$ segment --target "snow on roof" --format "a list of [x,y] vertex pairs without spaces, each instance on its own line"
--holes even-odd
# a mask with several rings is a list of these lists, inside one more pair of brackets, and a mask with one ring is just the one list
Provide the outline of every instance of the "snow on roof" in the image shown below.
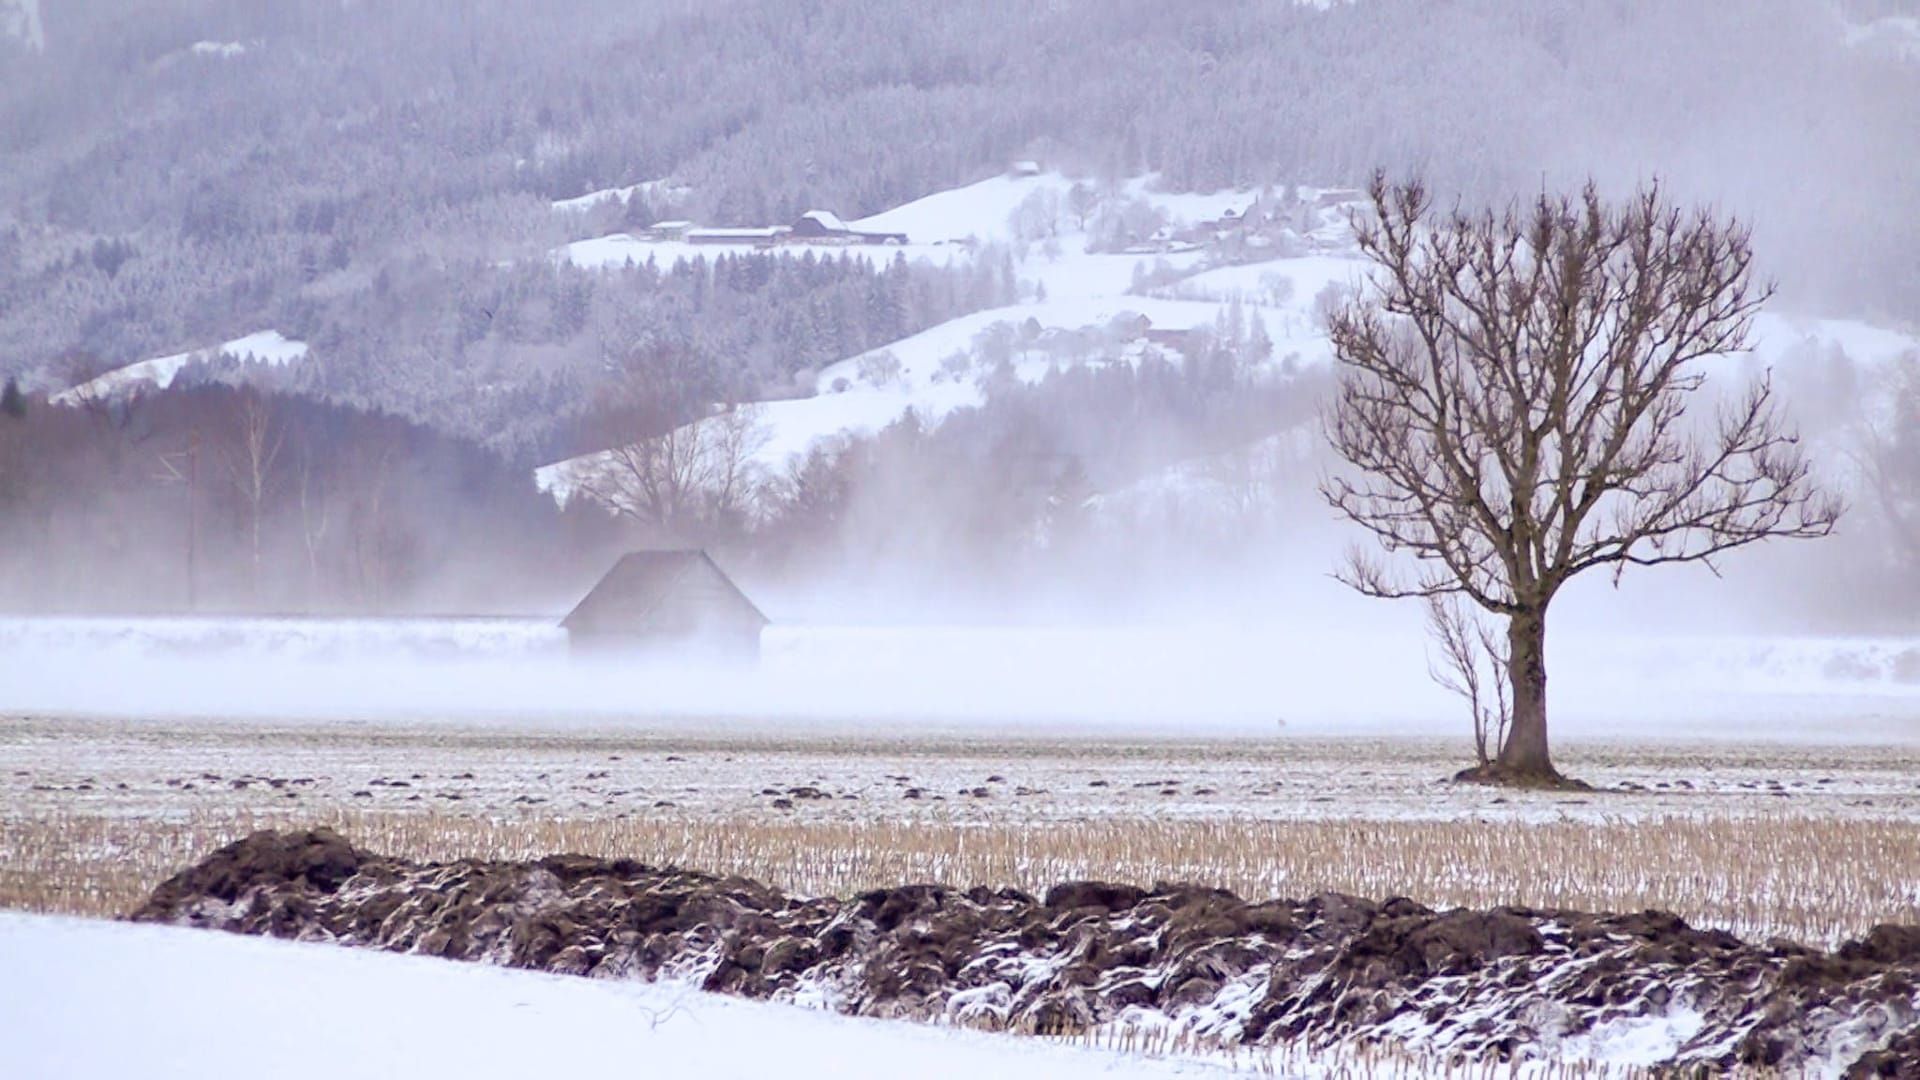
[[231,57],[243,54],[246,50],[246,46],[242,43],[236,42],[219,42],[204,40],[195,42],[191,47],[191,51],[197,55]]
[[781,226],[768,227],[722,228],[705,228],[693,229],[688,232],[689,239],[701,238],[720,239],[751,239],[770,238],[790,232],[789,228]]
[[831,211],[819,210],[811,210],[802,215],[803,220],[810,220],[815,222],[830,231],[839,232],[849,231],[846,223]]
[[649,228],[655,230],[685,230],[693,227],[693,222],[685,220],[665,220],[652,223]]

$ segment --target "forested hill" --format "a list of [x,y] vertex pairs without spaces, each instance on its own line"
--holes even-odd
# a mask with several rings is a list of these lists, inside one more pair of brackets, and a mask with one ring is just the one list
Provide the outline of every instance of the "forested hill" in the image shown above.
[[[1920,129],[1920,61],[1873,28],[1901,25],[1910,2],[1759,0],[1738,4],[1625,4],[1610,0],[1367,0],[1319,5],[1236,0],[1167,4],[1158,0],[910,0],[881,4],[840,0],[397,0],[388,4],[335,0],[63,0],[38,7],[39,48],[19,33],[0,42],[0,369],[72,375],[78,360],[102,369],[271,326],[323,349],[339,396],[428,416],[474,403],[421,388],[454,380],[499,385],[525,409],[578,391],[524,382],[529,343],[466,325],[498,309],[503,263],[534,264],[549,246],[572,238],[550,200],[666,176],[686,184],[682,212],[713,224],[782,221],[815,206],[856,217],[988,174],[1027,156],[1095,176],[1158,172],[1175,189],[1357,181],[1374,168],[1422,171],[1443,188],[1486,198],[1589,175],[1619,187],[1659,172],[1681,190],[1750,215],[1789,303],[1895,321],[1917,317]],[[449,425],[456,430],[498,430],[506,405]],[[544,282],[545,306],[579,302],[580,287]]]

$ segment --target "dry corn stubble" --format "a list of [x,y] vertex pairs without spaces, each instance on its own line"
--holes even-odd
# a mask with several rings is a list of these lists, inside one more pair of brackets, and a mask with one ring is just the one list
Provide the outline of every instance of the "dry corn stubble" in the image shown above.
[[1883,922],[1920,922],[1920,823],[1782,817],[1487,824],[1468,821],[1335,823],[1286,821],[1121,819],[955,824],[924,821],[807,821],[756,816],[625,819],[331,810],[314,813],[201,812],[174,822],[72,813],[0,821],[0,907],[111,916],[131,910],[161,880],[220,846],[256,829],[331,826],[370,850],[418,859],[526,859],[561,852],[628,858],[761,879],[793,893],[842,895],[914,881],[1018,886],[1036,892],[1057,881],[1096,878],[1144,883],[1179,880],[1226,887],[1245,897],[1303,896],[1328,889],[1373,898],[1405,895],[1432,906],[1517,904],[1597,910],[1670,909],[1701,925],[1720,926],[1752,939],[1780,936],[1828,946]]

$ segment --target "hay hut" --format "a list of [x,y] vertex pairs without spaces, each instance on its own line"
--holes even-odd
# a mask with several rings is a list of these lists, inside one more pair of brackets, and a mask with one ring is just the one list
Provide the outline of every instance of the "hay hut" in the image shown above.
[[698,657],[750,662],[758,658],[761,630],[770,622],[703,550],[636,551],[623,556],[561,623],[575,652]]

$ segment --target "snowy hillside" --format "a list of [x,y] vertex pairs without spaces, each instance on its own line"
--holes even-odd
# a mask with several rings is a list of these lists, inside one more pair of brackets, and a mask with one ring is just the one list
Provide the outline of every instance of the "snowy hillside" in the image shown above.
[[[583,269],[616,269],[629,264],[641,266],[651,262],[664,271],[680,260],[713,259],[722,254],[742,255],[766,250],[757,240],[744,237],[732,243],[695,243],[673,240],[652,240],[625,232],[570,243],[552,254],[556,262],[570,263]],[[882,247],[863,247],[847,249],[849,254],[884,263],[901,254],[911,260],[928,259],[943,263],[953,258],[964,257],[964,250],[953,247],[911,243]],[[838,249],[826,253],[839,254]]]
[[581,196],[553,201],[551,205],[554,210],[563,213],[578,213],[593,209],[605,203],[616,202],[623,205],[636,195],[649,199],[676,200],[685,196],[689,190],[683,185],[666,177],[615,188],[600,189]]
[[1876,18],[1853,21],[1842,16],[1844,41],[1851,47],[1883,50],[1889,54],[1910,61],[1920,61],[1920,14],[1889,13]]
[[[937,422],[957,410],[984,402],[981,381],[994,373],[973,357],[984,338],[999,336],[1009,350],[1008,374],[1022,382],[1036,382],[1052,370],[1091,361],[1101,343],[1121,345],[1123,356],[1137,357],[1154,346],[1133,339],[1126,320],[1143,316],[1157,333],[1210,329],[1226,310],[1223,304],[1115,294],[1110,296],[1057,298],[974,313],[829,366],[818,375],[813,397],[758,404],[757,418],[765,437],[752,457],[755,464],[776,474],[820,441],[840,436],[869,436],[903,418],[910,410],[924,422]],[[1246,319],[1261,321],[1274,341],[1276,357],[1295,356],[1298,362],[1317,363],[1326,360],[1325,336],[1314,333],[1304,304],[1246,312]],[[564,501],[583,478],[609,467],[614,455],[600,451],[537,469],[538,486]]]
[[[960,188],[936,193],[852,223],[856,228],[907,233],[920,240],[955,240],[972,237],[982,240],[1013,240],[1015,231],[1010,219],[1030,200],[1058,199],[1061,216],[1072,216],[1074,188],[1083,188],[1094,201],[1115,202],[1139,200],[1166,214],[1172,223],[1188,224],[1246,210],[1262,193],[1249,191],[1191,193],[1162,191],[1159,176],[1137,177],[1111,188],[1094,181],[1073,179],[1054,171],[1031,175],[1004,174]],[[1328,189],[1300,188],[1297,193],[1302,200],[1317,201]]]
[[243,362],[277,367],[304,359],[309,349],[306,343],[286,338],[278,330],[263,330],[212,347],[145,360],[105,373],[53,395],[50,400],[55,404],[73,405],[126,393],[145,383],[164,390],[180,371],[195,360],[210,360],[223,355]]
[[[1236,305],[1273,340],[1275,360],[1311,364],[1326,359],[1325,338],[1314,329],[1313,302],[1331,283],[1353,287],[1362,268],[1348,250],[1342,193],[1297,189],[1285,233],[1305,254],[1221,267],[1194,237],[1212,237],[1216,222],[1233,222],[1274,193],[1167,193],[1148,176],[1104,189],[1054,173],[1000,176],[926,197],[845,226],[857,232],[905,234],[907,244],[833,249],[879,258],[929,259],[942,263],[974,257],[988,245],[1009,253],[1028,303],[974,313],[826,367],[809,398],[764,403],[757,408],[765,436],[753,461],[775,473],[824,438],[870,435],[912,411],[928,422],[983,401],[980,365],[966,359],[996,334],[1012,346],[1007,373],[1025,382],[1112,350],[1091,347],[1104,333],[1139,356],[1141,328],[1172,335],[1212,327]],[[620,234],[571,243],[553,256],[588,269],[673,261],[760,249],[751,244],[701,244]],[[604,451],[548,465],[535,473],[541,488],[564,500],[586,476],[608,467]],[[1152,236],[1121,245],[1100,231],[1117,230],[1124,224]],[[585,198],[624,198],[634,189],[617,189]]]
[[[1142,177],[1107,188],[1054,173],[1034,175],[1004,175],[931,195],[885,212],[845,223],[854,232],[904,234],[907,244],[850,250],[869,257],[950,260],[989,244],[1031,246],[1021,259],[1022,278],[1043,286],[1050,295],[1100,296],[1126,291],[1136,265],[1165,264],[1179,270],[1198,268],[1203,257],[1192,245],[1169,243],[1131,254],[1088,254],[1089,231],[1103,215],[1116,215],[1124,209],[1158,215],[1172,230],[1243,213],[1263,196],[1260,192],[1173,193],[1156,190],[1157,177]],[[753,241],[701,244],[620,233],[573,242],[554,252],[554,258],[588,269],[654,261],[663,268],[677,260],[760,249]],[[1337,243],[1341,227],[1338,193],[1300,187],[1295,193],[1313,219],[1303,235],[1319,232],[1324,243]],[[670,182],[662,180],[597,192],[552,204],[557,210],[581,211],[610,200],[622,201]],[[814,213],[832,216],[831,207]]]
[[[822,440],[870,435],[912,412],[928,423],[984,401],[981,384],[989,374],[1033,382],[1062,367],[1158,347],[1177,361],[1179,333],[1216,326],[1233,311],[1273,341],[1270,363],[1292,369],[1329,363],[1332,355],[1316,308],[1362,286],[1367,268],[1353,248],[1345,216],[1357,192],[1303,188],[1287,192],[1167,193],[1149,176],[1104,188],[1055,173],[998,176],[846,224],[851,230],[905,234],[911,242],[902,246],[826,249],[949,262],[987,250],[1007,252],[1028,302],[969,314],[874,350],[844,359],[819,372],[812,397],[763,403],[756,408],[760,433],[751,463],[775,475]],[[1873,367],[1920,347],[1914,336],[1853,321],[1808,319],[1770,312],[1756,321],[1754,353],[1727,360],[1737,370],[1754,372],[1799,358],[1844,353],[1858,364]],[[625,233],[571,243],[553,256],[587,268],[690,259],[763,248],[644,239]],[[611,455],[603,451],[554,463],[536,471],[538,486],[564,501],[587,478],[608,469]],[[1212,466],[1194,462],[1142,480],[1143,489],[1161,494],[1188,486]],[[1147,240],[1118,244],[1106,231],[1155,225]],[[1270,226],[1245,239],[1234,223],[1258,211]],[[996,348],[1007,355],[1003,366],[981,359]],[[633,188],[588,197],[622,197]]]

